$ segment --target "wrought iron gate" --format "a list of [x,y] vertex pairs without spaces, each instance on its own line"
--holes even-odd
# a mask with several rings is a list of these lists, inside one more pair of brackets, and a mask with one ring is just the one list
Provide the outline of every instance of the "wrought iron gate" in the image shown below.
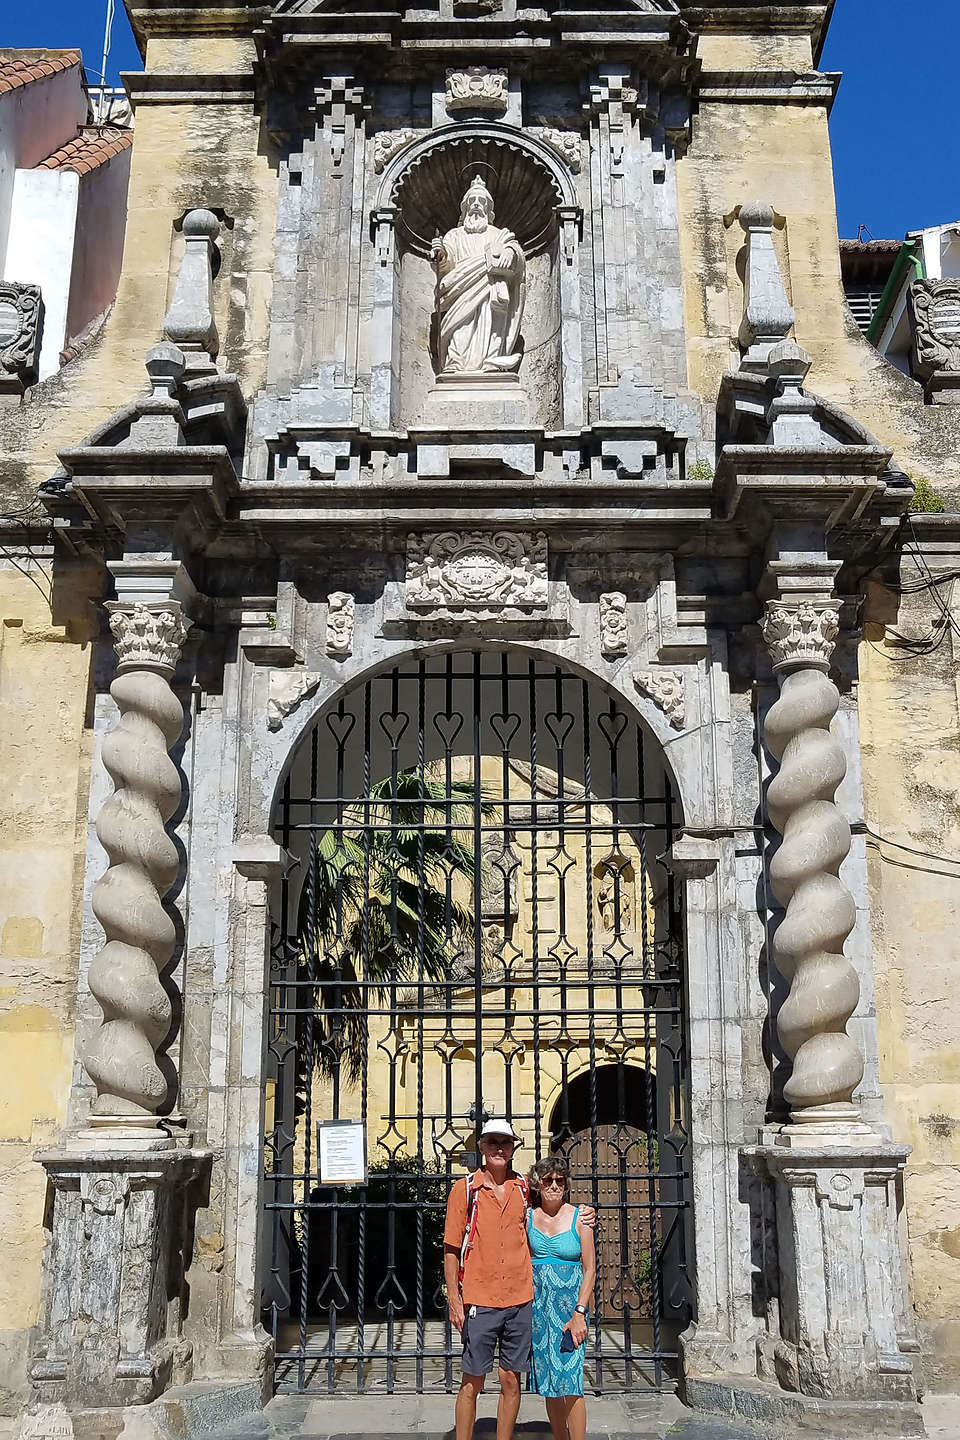
[[[282,883],[272,951],[264,1160],[263,1307],[275,1343],[279,1388],[452,1389],[459,1383],[459,1339],[448,1323],[442,1285],[442,1218],[449,1185],[473,1163],[478,1117],[507,1114],[523,1137],[518,1169],[554,1147],[567,1152],[576,1173],[575,1197],[597,1205],[600,1275],[587,1356],[587,1384],[595,1392],[659,1385],[675,1359],[677,1335],[690,1318],[692,1265],[680,891],[662,861],[679,820],[659,748],[621,704],[568,670],[513,654],[488,652],[433,655],[368,680],[315,721],[298,746],[277,805],[274,834],[293,860]],[[318,1163],[318,1127],[334,1118],[365,1122],[366,1184],[328,1185]]]

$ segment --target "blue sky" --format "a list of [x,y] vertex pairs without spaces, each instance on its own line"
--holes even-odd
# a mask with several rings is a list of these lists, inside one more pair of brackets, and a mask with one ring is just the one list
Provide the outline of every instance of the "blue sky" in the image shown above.
[[[960,219],[960,147],[957,143],[956,73],[960,47],[960,0],[838,0],[820,68],[845,72],[831,122],[840,230],[841,235],[854,237],[861,223],[877,238],[901,238],[909,230]],[[8,14],[0,23],[0,44],[23,46],[80,47],[90,71],[99,71],[107,0],[35,0],[32,6],[16,6],[8,0]],[[141,68],[121,0],[116,0],[117,10],[107,76],[113,83],[121,70]]]

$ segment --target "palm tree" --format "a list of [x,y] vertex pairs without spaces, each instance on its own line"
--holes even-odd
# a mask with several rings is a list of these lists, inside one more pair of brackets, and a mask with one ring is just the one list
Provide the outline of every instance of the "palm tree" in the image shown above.
[[304,1003],[312,1009],[303,1028],[312,1027],[312,1047],[301,1035],[299,1053],[312,1050],[318,1074],[358,1081],[362,1072],[366,1038],[366,1010],[398,1003],[399,993],[413,982],[447,980],[458,956],[474,943],[475,915],[455,897],[458,876],[475,885],[479,904],[480,876],[476,875],[472,831],[478,789],[473,781],[442,781],[412,770],[372,785],[369,798],[346,805],[337,825],[318,834],[300,901],[298,971],[311,982]]

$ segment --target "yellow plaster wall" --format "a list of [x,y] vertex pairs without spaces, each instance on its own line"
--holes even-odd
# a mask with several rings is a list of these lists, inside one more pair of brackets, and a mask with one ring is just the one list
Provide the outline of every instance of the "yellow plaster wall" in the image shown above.
[[[859,696],[866,817],[873,831],[923,853],[873,843],[868,852],[874,937],[881,1080],[896,1138],[914,1147],[906,1178],[906,1215],[916,1315],[924,1343],[924,1365],[932,1388],[955,1389],[960,1385],[960,1023],[960,864],[945,857],[960,856],[960,744],[958,740],[957,666],[948,641],[931,658],[908,659],[884,642],[882,595],[877,590],[870,598],[874,617],[861,647]],[[908,634],[922,634],[934,620],[929,596],[904,603],[895,623]]]
[[[960,407],[924,406],[920,387],[887,364],[860,335],[842,297],[828,120],[823,108],[740,104],[706,105],[696,119],[694,144],[677,168],[690,386],[709,403],[715,402],[722,375],[738,352],[735,338],[742,311],[742,230],[723,221],[739,203],[763,198],[786,222],[774,237],[796,318],[795,337],[813,358],[807,388],[833,401],[872,432],[910,476],[927,478],[960,509]],[[934,1389],[960,1388],[960,869],[899,851],[869,849],[881,1077],[894,1137],[915,1147],[906,1178],[906,1222],[915,1306],[924,1343],[926,1376]],[[928,632],[935,614],[930,600],[905,602],[875,593],[866,612],[870,642],[862,645],[859,695],[865,812],[876,831],[937,854],[960,855],[960,737],[956,669],[946,642],[936,656],[904,662],[902,654],[883,646],[884,621],[912,635]],[[746,68],[749,61],[734,65],[735,37],[723,37],[729,68]]]
[[0,568],[0,1414],[18,1414],[29,1328],[36,1322],[40,1293],[45,1176],[33,1158],[36,1149],[55,1140],[65,1117],[71,1075],[81,887],[84,867],[90,732],[87,727],[90,646],[85,617],[97,575],[79,570],[57,580],[57,609],[78,618],[65,626],[55,625],[41,589],[49,589],[49,576],[39,569],[31,571],[40,588],[12,567]]
[[[276,209],[276,174],[259,119],[249,104],[171,104],[143,102],[137,105],[123,269],[115,305],[100,336],[86,352],[33,391],[26,405],[3,412],[4,443],[0,448],[0,502],[22,501],[57,468],[56,451],[75,444],[146,387],[144,355],[159,339],[183,242],[173,227],[187,209],[200,205],[225,211],[233,223],[221,235],[222,265],[214,287],[222,366],[238,374],[245,394],[253,395],[265,377]],[[254,52],[251,40],[214,37],[202,40],[150,42],[163,71],[249,72]]]
[[776,241],[796,316],[795,337],[813,358],[807,387],[842,407],[895,452],[897,462],[910,474],[927,476],[939,485],[960,487],[956,458],[960,448],[960,407],[924,407],[921,387],[886,363],[860,334],[845,303],[841,283],[832,163],[826,112],[820,105],[725,104],[702,105],[694,123],[694,139],[687,156],[677,163],[677,177],[690,387],[709,403],[715,403],[722,375],[737,352],[736,334],[742,312],[742,232],[736,221],[725,225],[735,207],[752,199],[766,200],[786,222]]

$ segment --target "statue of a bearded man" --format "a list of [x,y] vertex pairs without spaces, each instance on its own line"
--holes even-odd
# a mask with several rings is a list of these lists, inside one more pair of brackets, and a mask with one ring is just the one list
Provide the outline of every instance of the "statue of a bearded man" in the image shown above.
[[516,372],[522,359],[518,344],[525,294],[525,256],[513,232],[495,226],[493,198],[478,175],[467,189],[460,207],[460,224],[432,242],[432,252],[437,268],[437,318],[439,374],[461,376]]

